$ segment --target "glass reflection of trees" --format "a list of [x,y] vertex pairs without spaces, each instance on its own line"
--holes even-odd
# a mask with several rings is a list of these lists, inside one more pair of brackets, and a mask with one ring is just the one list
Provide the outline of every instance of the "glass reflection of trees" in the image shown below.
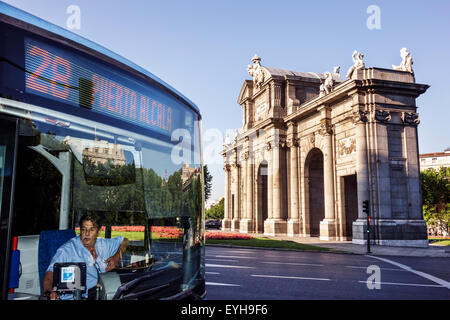
[[151,168],[135,168],[133,164],[116,164],[112,161],[98,162],[94,161],[88,157],[83,157],[83,164],[74,161],[73,205],[75,212],[75,220],[86,211],[93,211],[101,216],[105,227],[105,238],[113,236],[114,226],[142,226],[141,241],[131,241],[130,250],[150,252],[158,260],[163,258],[172,259],[168,253],[178,251],[178,255],[182,254],[184,250],[203,245],[202,222],[202,183],[200,166],[196,168],[191,168],[186,175],[186,165],[165,179],[160,176]]

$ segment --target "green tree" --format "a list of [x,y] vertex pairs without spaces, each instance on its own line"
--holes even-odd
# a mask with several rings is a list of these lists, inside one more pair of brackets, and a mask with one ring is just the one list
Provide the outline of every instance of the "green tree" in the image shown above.
[[448,234],[450,227],[450,168],[442,167],[438,170],[436,170],[431,168],[421,172],[422,193],[424,218],[429,226],[442,226]]
[[211,209],[206,210],[205,215],[206,219],[213,219],[222,220],[224,217],[224,198],[222,198],[218,203],[210,208]]
[[212,185],[212,180],[213,178],[209,172],[207,165],[205,165],[203,166],[204,174],[204,179],[205,197],[205,201],[209,199],[211,195]]

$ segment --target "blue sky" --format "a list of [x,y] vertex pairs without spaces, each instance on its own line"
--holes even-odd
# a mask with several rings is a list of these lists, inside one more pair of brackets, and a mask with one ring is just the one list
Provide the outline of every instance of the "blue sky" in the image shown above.
[[[131,0],[127,1],[111,0],[5,0],[10,4],[65,28],[68,15],[65,10],[71,5],[78,5],[81,10],[81,29],[75,32],[110,49],[148,70],[175,88],[196,103],[203,114],[203,133],[220,131],[224,135],[226,130],[240,128],[242,121],[242,112],[237,100],[243,81],[251,78],[245,70],[255,52],[261,57],[263,66],[308,72],[320,72],[331,71],[334,66],[341,66],[341,75],[352,65],[351,54],[355,49],[364,53],[365,66],[391,68],[392,64],[400,64],[399,50],[406,46],[413,55],[416,82],[431,85],[430,89],[416,101],[421,122],[418,129],[420,153],[439,152],[450,146],[450,82],[448,78],[450,67],[450,0],[419,1],[392,0],[321,1],[187,0]],[[204,154],[213,177],[213,198],[218,199],[223,196],[224,180],[222,166],[212,154],[222,146],[209,140],[204,142],[211,154]],[[366,22],[370,15],[366,11],[371,4],[380,7],[381,28],[372,30],[367,29]]]

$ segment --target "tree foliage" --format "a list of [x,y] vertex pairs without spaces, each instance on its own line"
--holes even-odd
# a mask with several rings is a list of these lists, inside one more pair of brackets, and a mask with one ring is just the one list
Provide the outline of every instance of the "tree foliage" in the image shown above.
[[448,234],[450,226],[450,168],[442,167],[438,170],[436,170],[431,168],[421,172],[422,193],[424,218],[429,226],[435,226],[444,228],[447,234]]
[[206,219],[213,219],[222,220],[224,217],[224,198],[222,198],[218,203],[210,208],[211,209],[206,210],[205,215]]
[[209,172],[207,165],[205,165],[203,166],[204,174],[204,179],[205,197],[205,201],[209,199],[211,195],[212,185],[212,178],[213,178]]

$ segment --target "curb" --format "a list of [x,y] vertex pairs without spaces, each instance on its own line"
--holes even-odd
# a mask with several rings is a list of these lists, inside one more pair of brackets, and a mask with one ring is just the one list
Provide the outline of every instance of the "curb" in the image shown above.
[[234,248],[249,249],[270,250],[286,251],[303,252],[324,253],[342,254],[359,255],[366,255],[366,253],[357,253],[346,251],[339,250],[328,248],[331,251],[324,251],[312,250],[302,249],[280,248],[259,247],[247,246],[243,246],[227,244],[209,244],[205,243],[206,246],[215,247],[223,247]]

